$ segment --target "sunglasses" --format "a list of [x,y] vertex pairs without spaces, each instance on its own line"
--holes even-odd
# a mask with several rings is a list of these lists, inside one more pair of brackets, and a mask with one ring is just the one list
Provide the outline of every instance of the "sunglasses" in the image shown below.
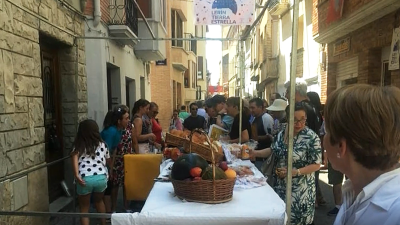
[[153,114],[157,115],[159,112],[158,111],[154,111]]
[[197,108],[191,108],[191,110],[193,110],[197,111],[199,109]]

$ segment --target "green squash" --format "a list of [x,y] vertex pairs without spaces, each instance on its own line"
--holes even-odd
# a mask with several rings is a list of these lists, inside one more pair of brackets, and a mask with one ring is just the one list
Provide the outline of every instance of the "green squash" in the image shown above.
[[[203,170],[202,175],[202,179],[205,180],[213,180],[213,171],[212,167],[207,167],[206,170]],[[215,169],[215,180],[226,179],[227,179],[227,177],[225,173],[221,168],[217,167]]]
[[191,178],[190,171],[191,169],[195,167],[199,167],[204,171],[208,166],[208,164],[206,160],[199,155],[195,153],[191,153],[189,154],[185,154],[179,157],[174,163],[171,170],[171,178],[175,180],[184,180],[190,178]]

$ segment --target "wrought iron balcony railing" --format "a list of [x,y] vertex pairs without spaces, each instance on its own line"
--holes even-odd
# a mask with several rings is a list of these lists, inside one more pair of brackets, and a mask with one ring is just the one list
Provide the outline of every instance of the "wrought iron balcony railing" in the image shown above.
[[133,33],[137,36],[138,34],[138,10],[135,3],[131,0],[110,0],[109,11],[110,9],[110,18],[109,25],[125,25],[129,27]]

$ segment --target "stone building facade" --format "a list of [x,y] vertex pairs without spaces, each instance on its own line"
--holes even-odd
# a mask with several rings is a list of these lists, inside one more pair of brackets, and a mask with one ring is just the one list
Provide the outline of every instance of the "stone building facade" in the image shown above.
[[[77,122],[87,117],[87,103],[84,40],[74,38],[83,36],[84,30],[81,7],[81,2],[77,0],[58,1],[52,0],[0,0],[0,179],[12,177],[0,183],[0,210],[43,211],[48,212],[50,203],[64,194],[60,182],[65,179],[71,185],[72,177],[71,169],[68,165],[69,161],[59,163],[49,168],[43,168],[19,177],[13,176],[20,174],[25,171],[69,155],[76,132]],[[0,224],[44,224],[48,223],[48,218],[32,217],[14,217],[0,216]],[[53,142],[49,141],[52,136]]]
[[326,45],[328,54],[326,58],[327,62],[327,93],[328,95],[338,87],[354,83],[366,83],[376,85],[392,85],[400,87],[400,70],[389,70],[388,67],[390,51],[390,47],[394,28],[400,27],[400,2],[397,0],[389,0],[385,1],[375,0],[352,0],[344,1],[342,15],[335,21],[327,21],[328,13],[330,9],[329,1],[325,0],[314,0],[315,11],[313,25],[314,23],[313,32],[316,41]]

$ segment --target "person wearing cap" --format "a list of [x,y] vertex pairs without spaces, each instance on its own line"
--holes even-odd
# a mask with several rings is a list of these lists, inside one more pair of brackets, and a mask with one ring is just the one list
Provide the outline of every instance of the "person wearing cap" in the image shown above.
[[287,122],[285,110],[287,106],[287,102],[285,100],[281,99],[275,99],[272,105],[267,108],[274,120],[274,124],[271,132],[273,136],[275,136],[281,131],[284,129],[284,126]]

